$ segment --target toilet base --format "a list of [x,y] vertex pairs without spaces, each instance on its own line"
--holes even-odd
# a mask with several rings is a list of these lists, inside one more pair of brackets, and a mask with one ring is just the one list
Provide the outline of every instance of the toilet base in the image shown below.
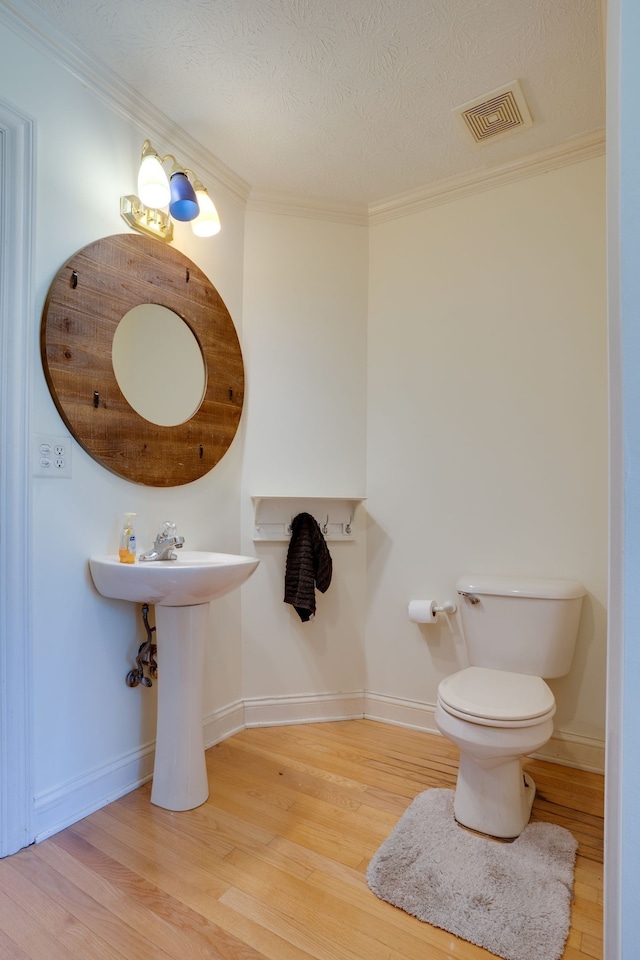
[[536,789],[533,779],[523,772],[520,758],[509,758],[488,766],[478,764],[472,757],[463,753],[460,759],[454,802],[454,816],[459,823],[475,831],[502,839],[513,839],[520,835],[529,820]]

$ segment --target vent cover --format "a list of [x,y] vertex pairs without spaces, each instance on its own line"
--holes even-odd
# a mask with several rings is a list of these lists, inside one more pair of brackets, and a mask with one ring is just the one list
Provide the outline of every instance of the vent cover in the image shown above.
[[516,79],[515,81],[454,109],[453,113],[459,115],[476,143],[480,143],[510,134],[514,130],[531,126],[533,121],[519,83]]

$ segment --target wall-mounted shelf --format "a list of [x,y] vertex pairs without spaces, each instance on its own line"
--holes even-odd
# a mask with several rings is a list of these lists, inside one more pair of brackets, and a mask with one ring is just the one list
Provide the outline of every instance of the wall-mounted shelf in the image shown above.
[[354,529],[355,512],[357,507],[366,498],[360,497],[349,497],[341,498],[252,496],[255,514],[254,541],[289,541],[291,532],[291,522],[296,515],[302,512],[310,513],[316,519],[326,540],[339,541],[355,540]]

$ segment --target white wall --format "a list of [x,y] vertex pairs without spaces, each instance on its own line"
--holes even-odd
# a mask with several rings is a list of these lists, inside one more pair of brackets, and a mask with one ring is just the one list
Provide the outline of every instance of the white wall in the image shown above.
[[335,497],[363,496],[365,487],[366,386],[367,236],[365,227],[254,212],[248,214],[246,226],[244,326],[248,388],[247,427],[243,472],[243,532],[245,552],[252,552],[263,561],[258,573],[243,589],[244,693],[248,700],[362,690],[364,674],[365,525],[357,522],[354,542],[329,542],[334,568],[332,584],[325,595],[317,594],[317,613],[315,621],[302,624],[292,606],[283,603],[287,543],[252,543],[253,525],[252,496]]
[[[72,479],[33,479],[33,676],[36,833],[46,832],[94,801],[124,788],[141,774],[140,752],[155,736],[155,690],[129,689],[124,680],[144,633],[135,606],[101,599],[91,585],[87,562],[90,553],[115,550],[122,511],[137,510],[140,545],[150,544],[161,520],[174,518],[189,547],[239,551],[241,468],[244,426],[228,454],[210,475],[184,487],[165,490],[135,485],[105,471],[72,442]],[[35,119],[37,144],[36,246],[32,326],[32,432],[68,435],[46,387],[38,348],[40,315],[49,284],[66,257],[100,236],[129,231],[119,215],[119,196],[134,192],[137,163],[145,131],[107,108],[90,89],[5,27],[0,25],[0,88],[5,99]],[[201,170],[219,209],[225,230],[214,240],[196,240],[187,227],[174,242],[202,268],[219,290],[240,328],[242,292],[243,209],[221,192]],[[205,714],[241,697],[240,600],[233,595],[217,603],[205,679]],[[159,149],[171,149],[172,141],[157,144]]]
[[607,494],[604,161],[599,158],[372,227],[368,340],[368,527],[367,688],[402,699],[434,704],[440,679],[464,662],[456,621],[423,628],[408,621],[407,600],[426,596],[456,600],[454,585],[460,573],[508,573],[581,579],[589,591],[571,676],[552,683],[558,702],[556,729],[602,743],[604,736],[604,712]]

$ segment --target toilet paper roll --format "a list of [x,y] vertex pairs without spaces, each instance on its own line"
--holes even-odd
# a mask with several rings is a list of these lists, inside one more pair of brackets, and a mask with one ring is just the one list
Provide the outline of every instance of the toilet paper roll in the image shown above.
[[431,623],[435,622],[437,618],[437,614],[436,610],[437,604],[436,600],[413,600],[409,602],[408,612],[410,620],[417,623]]

